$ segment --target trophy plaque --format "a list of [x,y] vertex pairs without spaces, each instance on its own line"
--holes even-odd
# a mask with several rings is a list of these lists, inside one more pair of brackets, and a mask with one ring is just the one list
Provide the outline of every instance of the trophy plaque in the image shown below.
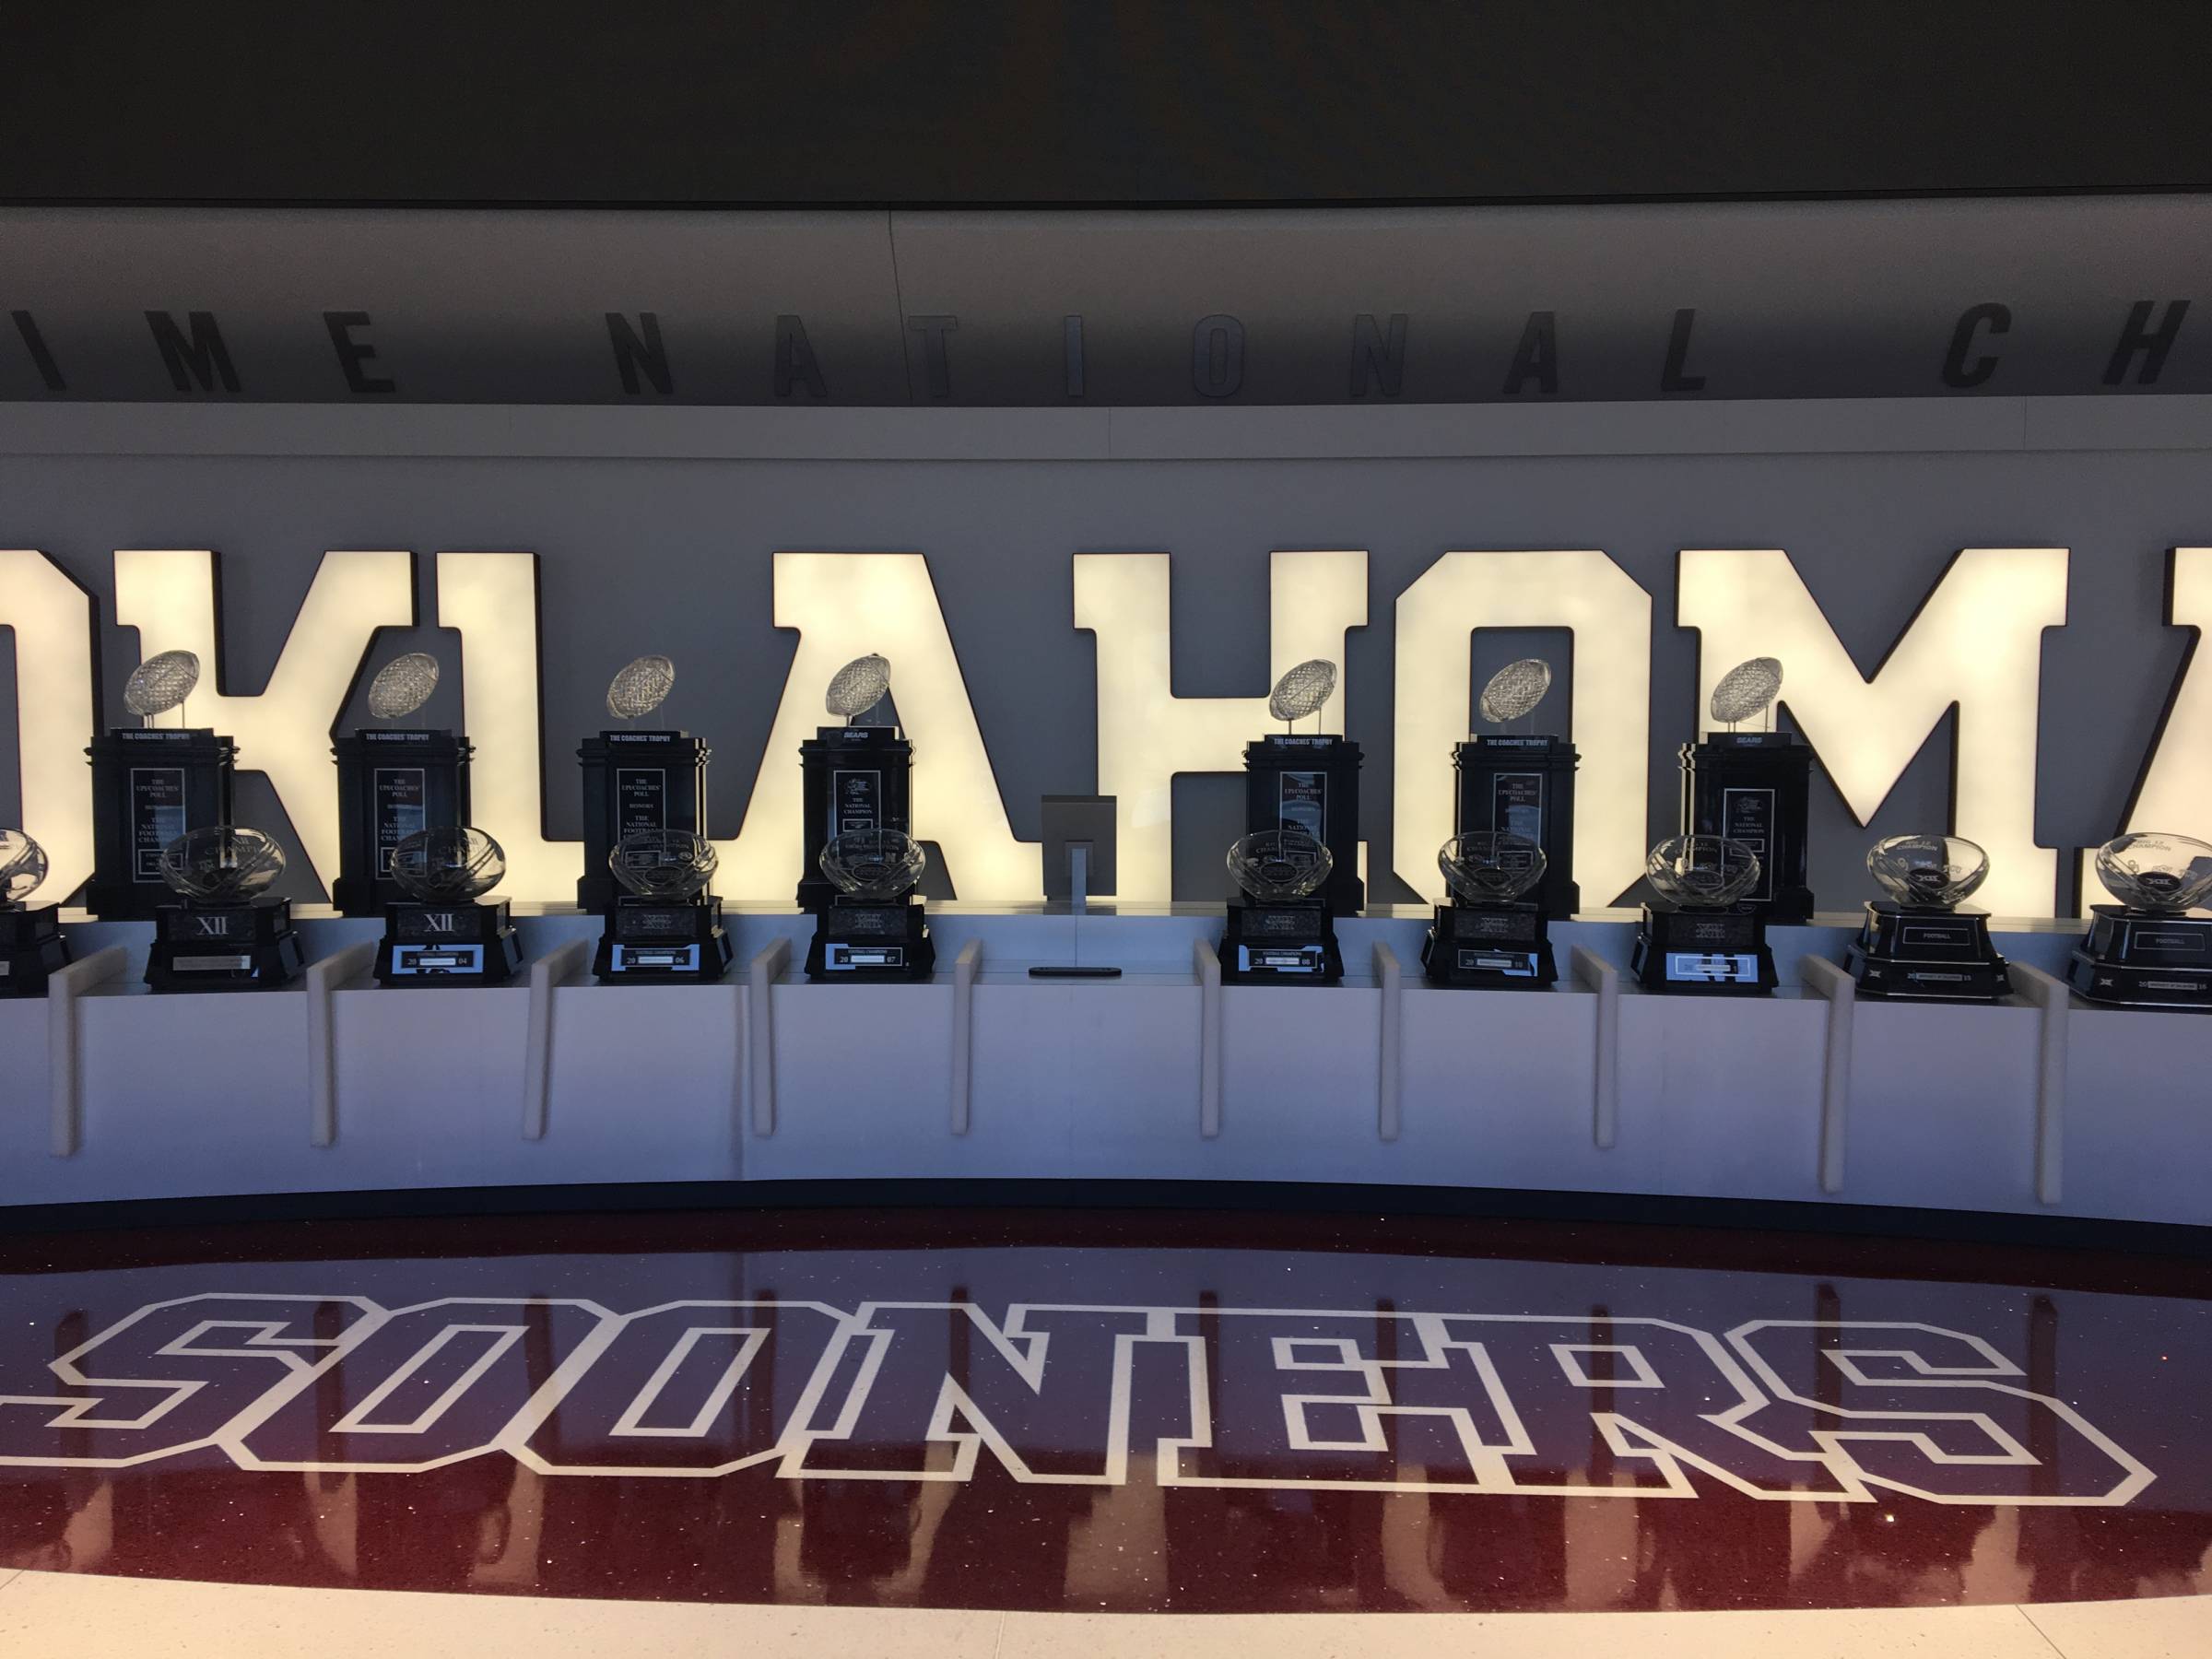
[[144,979],[157,992],[265,989],[288,982],[304,965],[303,950],[291,924],[288,900],[265,896],[283,872],[286,861],[281,846],[262,830],[223,824],[201,826],[175,839],[160,853],[159,863],[165,884],[183,901],[160,910]]
[[900,830],[862,827],[842,831],[823,847],[818,861],[835,896],[820,909],[805,966],[808,978],[818,981],[900,982],[926,980],[934,971],[935,952],[923,903],[913,893],[927,863],[924,849]]
[[2152,832],[2124,835],[2100,847],[2095,863],[2103,884],[2122,903],[2094,905],[2089,930],[2071,956],[2068,977],[2074,988],[2090,1001],[2124,1006],[2189,1009],[2212,1009],[2212,914],[2200,907],[2212,893],[2212,845],[2181,835]]
[[39,843],[19,829],[0,830],[0,997],[27,997],[43,994],[49,975],[70,961],[69,950],[58,924],[58,905],[29,906],[24,901],[46,879],[50,861]]
[[[1545,855],[1542,880],[1529,895],[1549,915],[1571,916],[1580,909],[1580,891],[1573,877],[1574,775],[1580,759],[1573,743],[1560,736],[1506,732],[1474,734],[1454,748],[1456,833],[1509,833],[1535,841]],[[1507,665],[1487,683],[1477,703],[1482,719],[1502,725],[1529,717],[1549,689],[1553,677],[1547,662],[1531,658]]]
[[1453,897],[1450,903],[1438,907],[1421,953],[1426,978],[1436,985],[1487,989],[1535,989],[1556,983],[1557,974],[1544,906],[1523,896],[1541,886],[1547,856],[1534,840],[1514,833],[1481,831],[1455,836],[1440,849],[1439,865]]
[[1766,915],[1742,900],[1759,882],[1759,858],[1744,843],[1712,835],[1691,834],[1661,842],[1647,857],[1646,877],[1659,897],[1644,905],[1631,959],[1631,972],[1647,992],[1761,996],[1777,984],[1776,970],[1766,938]]
[[[1327,847],[1333,863],[1318,895],[1333,913],[1356,913],[1364,904],[1363,886],[1359,876],[1359,778],[1363,758],[1359,745],[1340,735],[1299,733],[1288,729],[1249,744],[1244,750],[1247,834],[1300,831]],[[1269,712],[1290,726],[1324,705],[1336,688],[1335,665],[1324,659],[1313,659],[1292,667],[1279,678],[1269,698]]]
[[[578,751],[582,772],[584,865],[577,884],[578,909],[607,913],[624,891],[611,859],[626,837],[652,831],[700,837],[708,834],[705,771],[712,751],[703,741],[677,729],[634,729],[624,725],[584,739]],[[651,654],[633,661],[616,675],[606,698],[608,714],[624,722],[643,718],[660,708],[676,677],[670,658]]]
[[626,890],[607,908],[606,926],[594,957],[594,972],[600,980],[622,982],[707,982],[722,978],[733,959],[733,946],[723,925],[721,900],[706,890],[718,866],[718,853],[704,838],[680,830],[645,829],[624,835],[608,857],[613,878]]
[[1303,829],[1265,830],[1241,837],[1229,850],[1226,865],[1241,895],[1228,906],[1225,931],[1218,951],[1224,982],[1252,984],[1335,984],[1342,979],[1343,965],[1329,903],[1323,895],[1334,862],[1329,848]]
[[808,853],[796,896],[800,907],[817,911],[832,901],[839,889],[820,868],[818,853],[848,832],[878,829],[910,836],[912,746],[896,726],[857,724],[855,720],[879,704],[888,689],[889,663],[880,655],[869,654],[844,665],[832,679],[825,702],[830,712],[845,718],[844,725],[818,727],[817,736],[801,744],[804,776],[804,844]]
[[[1730,670],[1717,685],[1709,706],[1712,721],[1729,729],[1709,733],[1701,742],[1682,747],[1682,832],[1740,841],[1758,857],[1760,876],[1741,901],[1759,909],[1772,923],[1804,923],[1812,915],[1813,896],[1807,884],[1806,858],[1811,750],[1787,733],[1771,730],[1771,711],[1782,683],[1782,665],[1773,658],[1754,658]],[[1764,714],[1768,729],[1742,731],[1737,724]]]
[[161,872],[162,853],[171,842],[193,830],[230,822],[236,746],[230,737],[202,728],[152,726],[154,717],[175,708],[182,718],[186,700],[199,680],[199,659],[191,652],[172,651],[147,659],[131,675],[124,694],[125,707],[146,724],[95,735],[88,750],[93,772],[95,866],[84,894],[87,908],[100,919],[152,919],[175,899]]
[[373,975],[380,983],[405,987],[500,984],[520,968],[521,951],[506,901],[478,902],[506,875],[503,851],[489,834],[467,826],[441,826],[418,831],[399,844],[392,859],[391,875],[406,897],[386,906],[386,929],[378,949]]
[[[465,739],[447,731],[398,727],[364,727],[333,743],[339,781],[340,872],[331,890],[334,907],[347,916],[375,915],[407,896],[390,872],[398,845],[420,830],[465,823],[469,814],[468,761],[474,750]],[[367,698],[373,719],[402,720],[427,703],[441,677],[436,658],[414,652],[393,660],[375,675]]]
[[1948,835],[1904,835],[1881,840],[1867,853],[1867,869],[1890,898],[1868,902],[1861,932],[1849,947],[1847,959],[1861,995],[1896,1000],[1996,1002],[2011,991],[2007,966],[1991,944],[1986,913],[1957,907],[1984,881],[1989,868],[1986,853],[1974,842]]

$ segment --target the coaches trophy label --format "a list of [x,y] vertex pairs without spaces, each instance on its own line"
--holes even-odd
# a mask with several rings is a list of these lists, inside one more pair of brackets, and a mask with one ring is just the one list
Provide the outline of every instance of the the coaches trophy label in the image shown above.
[[[1773,729],[1773,710],[1783,684],[1783,666],[1777,659],[1761,657],[1737,665],[1717,682],[1708,710],[1716,730],[1678,752],[1682,772],[1682,831],[1739,841],[1758,855],[1761,875],[1741,901],[1758,907],[1771,923],[1808,922],[1814,906],[1806,872],[1811,749],[1790,734]],[[1759,730],[1739,729],[1755,719],[1762,721]]]
[[1991,944],[1986,913],[1958,907],[1983,883],[1989,869],[1987,855],[1978,844],[1952,835],[1902,835],[1879,841],[1867,853],[1866,868],[1888,898],[1868,902],[1861,932],[1849,947],[1847,959],[1861,995],[1901,1000],[1994,1002],[2010,992],[2008,967]]
[[479,902],[505,876],[504,852],[491,835],[469,826],[440,826],[420,831],[400,843],[392,861],[392,876],[407,897],[386,906],[386,929],[379,947],[374,972],[379,982],[397,986],[488,985],[504,982],[520,966],[520,948],[506,900]]
[[25,997],[43,994],[49,976],[71,959],[58,923],[58,905],[29,906],[25,900],[45,881],[50,863],[39,842],[19,829],[0,830],[0,997]]
[[1332,867],[1317,896],[1336,914],[1354,914],[1364,905],[1364,888],[1358,873],[1359,772],[1363,759],[1359,745],[1339,735],[1295,730],[1298,721],[1320,714],[1337,688],[1337,668],[1327,659],[1312,659],[1294,665],[1278,678],[1268,699],[1269,712],[1287,726],[1245,747],[1246,833],[1302,831],[1330,850]]
[[1523,897],[1543,882],[1547,856],[1535,841],[1519,834],[1484,831],[1455,836],[1441,848],[1438,861],[1453,900],[1438,909],[1423,947],[1422,960],[1427,979],[1439,985],[1488,989],[1536,989],[1556,982],[1557,975],[1544,906]]
[[[92,769],[94,871],[85,888],[85,906],[102,920],[153,918],[174,900],[160,869],[164,849],[191,830],[230,822],[236,746],[229,737],[183,724],[187,700],[200,679],[200,662],[191,651],[170,651],[147,659],[130,676],[124,692],[124,707],[140,719],[140,726],[112,729],[94,736],[88,750]],[[179,725],[156,725],[157,718],[171,710],[178,711]]]
[[[334,906],[347,916],[378,915],[408,896],[392,873],[395,853],[409,838],[426,830],[463,825],[470,813],[469,762],[474,750],[465,738],[446,730],[383,725],[360,728],[334,741],[340,800],[340,868],[332,893]],[[371,717],[381,722],[404,721],[426,705],[441,678],[439,662],[427,653],[409,653],[386,664],[372,678],[367,700]]]
[[578,908],[606,914],[624,891],[612,861],[617,847],[628,837],[650,832],[698,837],[707,836],[705,769],[712,751],[703,740],[679,729],[633,726],[659,711],[673,688],[677,672],[669,657],[652,653],[633,660],[614,675],[605,700],[607,714],[621,724],[583,740],[579,749],[582,792],[583,866],[576,888]]
[[839,890],[819,864],[822,850],[845,834],[876,828],[912,835],[911,797],[912,745],[894,724],[866,724],[860,719],[882,704],[889,689],[891,664],[879,653],[868,653],[847,664],[831,678],[825,698],[826,710],[844,724],[819,727],[815,737],[802,743],[804,859],[796,900],[802,908],[818,911],[830,902]]
[[1343,977],[1343,963],[1328,902],[1322,895],[1334,862],[1329,848],[1301,829],[1280,829],[1244,835],[1230,847],[1226,865],[1240,895],[1228,905],[1225,930],[1218,950],[1224,982],[1270,984],[1334,984]]
[[283,849],[273,838],[257,829],[227,825],[202,825],[171,841],[159,857],[164,883],[182,900],[159,911],[145,978],[156,992],[263,989],[288,982],[303,965],[303,951],[292,926],[288,900],[266,896],[286,867]]
[[594,971],[600,979],[620,982],[702,982],[720,979],[730,966],[734,947],[723,925],[721,900],[707,891],[719,862],[712,842],[682,830],[639,830],[623,837],[608,857],[612,877],[626,890],[612,903],[594,959]]
[[1646,861],[1646,877],[1658,897],[1644,904],[1631,959],[1631,971],[1646,990],[1664,993],[1757,995],[1774,988],[1778,978],[1766,937],[1766,916],[1743,900],[1759,882],[1760,865],[1757,854],[1742,842],[1712,835],[1693,834],[1673,838],[1654,847]]
[[2212,844],[2177,834],[2152,832],[2124,835],[2103,845],[2095,863],[2103,886],[2122,902],[2093,906],[2090,928],[2072,955],[2068,976],[2075,989],[2092,1001],[2131,1006],[2212,1009],[2212,914],[2200,908],[2212,894]]
[[1454,748],[1456,833],[1503,833],[1524,837],[1541,847],[1547,863],[1540,883],[1526,895],[1550,916],[1571,916],[1580,907],[1580,891],[1573,878],[1574,782],[1579,758],[1573,743],[1562,736],[1536,733],[1533,717],[1551,688],[1554,677],[1549,664],[1532,657],[1506,665],[1487,682],[1477,703],[1480,719],[1503,729],[1525,724],[1525,729],[1475,733]]
[[836,896],[820,910],[805,966],[808,978],[825,981],[913,981],[927,979],[935,969],[935,951],[923,902],[913,892],[927,865],[924,850],[901,830],[877,828],[846,830],[823,847],[818,862]]

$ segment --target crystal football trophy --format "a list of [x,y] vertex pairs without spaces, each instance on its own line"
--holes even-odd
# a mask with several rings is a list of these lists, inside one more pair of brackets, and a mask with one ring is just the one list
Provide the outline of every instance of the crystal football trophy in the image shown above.
[[58,924],[58,905],[30,906],[24,902],[44,881],[49,868],[48,857],[38,842],[19,829],[0,830],[0,997],[25,997],[43,994],[49,975],[70,961],[69,950]]
[[1358,871],[1359,771],[1363,760],[1359,745],[1339,735],[1295,732],[1296,722],[1319,712],[1335,692],[1338,672],[1327,659],[1313,659],[1295,665],[1278,678],[1268,699],[1269,713],[1287,724],[1285,732],[1272,733],[1248,745],[1243,753],[1246,782],[1246,830],[1249,834],[1302,830],[1329,850],[1332,863],[1317,895],[1335,913],[1356,913],[1365,901]]
[[666,832],[677,836],[702,837],[708,835],[705,771],[711,750],[705,742],[680,729],[632,727],[660,709],[671,692],[677,674],[670,658],[651,653],[629,662],[614,676],[605,698],[607,714],[621,724],[584,739],[579,747],[582,790],[583,868],[576,888],[579,909],[609,914],[625,891],[612,860],[619,844],[633,834]]
[[1631,971],[1646,990],[1664,993],[1761,995],[1777,985],[1775,966],[1766,940],[1766,916],[1743,900],[1760,881],[1760,863],[1756,853],[1742,842],[1713,835],[1695,834],[1673,838],[1655,846],[1647,858],[1646,877],[1658,897],[1644,905],[1631,959]]
[[843,665],[830,680],[824,701],[828,712],[845,723],[818,728],[815,737],[802,743],[804,860],[796,900],[803,909],[818,910],[831,902],[839,889],[819,863],[820,851],[849,831],[879,829],[912,835],[911,799],[912,746],[896,726],[858,724],[883,701],[889,688],[890,664],[881,654],[869,653]]
[[2212,1009],[2212,914],[2200,908],[2212,894],[2212,845],[2182,835],[2152,832],[2124,835],[2100,848],[2096,860],[2099,877],[2120,904],[2093,906],[2090,928],[2071,957],[2068,977],[2075,989],[2091,1001],[2130,1006]]
[[175,709],[182,722],[188,699],[200,679],[199,659],[189,651],[168,651],[146,659],[131,675],[124,691],[124,707],[142,721],[138,727],[112,729],[94,736],[88,750],[92,769],[94,869],[84,893],[86,907],[101,919],[152,919],[173,903],[174,894],[162,877],[161,859],[165,847],[190,830],[230,822],[236,744],[206,728],[154,725],[157,716]]
[[253,828],[208,824],[182,834],[162,850],[159,860],[163,879],[183,903],[164,908],[159,914],[144,979],[156,991],[263,989],[288,982],[303,967],[303,951],[292,926],[288,900],[265,896],[286,868],[283,849],[271,836]]
[[1226,866],[1241,895],[1230,903],[1218,953],[1224,982],[1255,984],[1335,984],[1342,979],[1343,964],[1328,901],[1322,896],[1334,863],[1330,850],[1304,829],[1284,828],[1246,834],[1230,846]]
[[[359,729],[334,741],[340,800],[340,867],[331,893],[334,906],[347,916],[379,915],[409,897],[392,869],[397,847],[419,831],[464,825],[470,812],[469,771],[472,745],[451,731],[381,724]],[[389,662],[374,675],[367,696],[369,712],[378,722],[403,721],[426,705],[441,679],[440,663],[427,653],[407,653]]]
[[1439,864],[1452,896],[1451,903],[1438,907],[1421,954],[1427,979],[1439,985],[1492,989],[1540,988],[1556,982],[1557,975],[1544,906],[1523,897],[1542,883],[1547,861],[1542,848],[1525,836],[1503,832],[1480,831],[1454,836],[1439,850]]
[[1889,898],[1868,902],[1861,932],[1849,947],[1847,959],[1861,995],[1900,1000],[1995,1002],[2010,992],[2008,968],[1991,944],[1986,913],[1957,907],[1981,886],[1990,868],[1985,852],[1972,841],[1944,835],[1902,835],[1879,841],[1866,854],[1867,870]]
[[935,951],[923,903],[912,892],[927,865],[924,850],[901,830],[863,827],[843,831],[824,845],[818,862],[837,895],[820,910],[805,966],[809,979],[900,982],[927,979],[934,970]]
[[706,839],[679,830],[645,829],[625,835],[608,856],[612,875],[626,891],[610,907],[593,968],[599,979],[625,982],[704,982],[720,979],[731,964],[734,947],[722,924],[722,901],[707,890],[719,863],[716,850]]
[[374,974],[379,982],[395,986],[492,985],[505,982],[519,968],[522,955],[506,900],[478,903],[506,875],[503,850],[488,833],[467,826],[440,826],[410,834],[394,852],[391,874],[406,897],[386,906],[386,930],[378,948]]
[[[1580,907],[1580,892],[1573,877],[1574,779],[1579,758],[1571,740],[1532,731],[1476,733],[1454,747],[1456,833],[1508,833],[1530,839],[1543,850],[1546,865],[1540,883],[1526,895],[1548,915],[1571,916]],[[1547,662],[1530,657],[1506,665],[1487,682],[1477,704],[1481,720],[1501,727],[1529,719],[1548,693],[1554,677]]]
[[[1727,729],[1709,731],[1701,742],[1682,747],[1682,833],[1720,837],[1744,843],[1759,859],[1759,877],[1740,898],[1773,922],[1800,923],[1809,920],[1814,906],[1806,872],[1811,749],[1786,732],[1772,730],[1772,712],[1783,683],[1783,665],[1772,657],[1758,657],[1735,665],[1718,681],[1708,705],[1711,721]],[[1764,730],[1737,730],[1739,725],[1764,714]]]

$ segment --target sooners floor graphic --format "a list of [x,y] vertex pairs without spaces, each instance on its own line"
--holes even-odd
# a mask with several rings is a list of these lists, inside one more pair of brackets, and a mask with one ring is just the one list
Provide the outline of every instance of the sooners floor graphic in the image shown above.
[[2082,1599],[2212,1590],[2212,1271],[2195,1264],[1665,1230],[1313,1217],[830,1211],[800,1214],[342,1224],[0,1240],[0,1566],[286,1583],[632,1597],[1124,1610],[1805,1606]]

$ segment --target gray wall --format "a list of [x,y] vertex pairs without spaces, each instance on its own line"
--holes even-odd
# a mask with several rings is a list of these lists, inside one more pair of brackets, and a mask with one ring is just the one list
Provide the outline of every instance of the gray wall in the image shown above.
[[[2184,638],[2159,626],[2166,548],[2212,541],[2211,414],[2194,398],[1954,404],[1917,429],[1885,404],[1775,405],[1733,433],[1656,406],[1628,424],[1602,405],[1552,427],[1467,425],[1505,411],[1257,411],[1192,415],[1094,414],[852,411],[795,435],[775,412],[663,411],[643,428],[644,411],[403,411],[0,406],[0,545],[44,549],[99,599],[110,720],[137,644],[112,625],[112,549],[208,547],[220,552],[225,689],[259,689],[324,548],[414,548],[423,617],[435,615],[429,556],[441,549],[535,550],[541,561],[547,826],[559,837],[577,834],[573,743],[598,725],[607,676],[638,652],[665,651],[682,671],[669,718],[711,738],[716,830],[737,826],[794,646],[771,626],[770,556],[778,549],[925,552],[1017,834],[1038,836],[1038,795],[1094,787],[1093,648],[1071,625],[1071,553],[1163,549],[1175,554],[1176,692],[1253,696],[1266,687],[1267,554],[1279,548],[1368,548],[1371,625],[1350,639],[1346,730],[1368,750],[1364,831],[1385,865],[1394,765],[1448,766],[1450,757],[1392,755],[1393,607],[1396,594],[1447,549],[1594,547],[1609,552],[1654,597],[1651,830],[1668,832],[1677,808],[1674,748],[1694,731],[1695,637],[1673,627],[1676,550],[1687,546],[1786,547],[1862,670],[1874,670],[1961,546],[2071,547],[2070,626],[2046,637],[2038,833],[2046,845],[2095,844],[2113,832],[2184,651]],[[1945,823],[1950,745],[1939,731],[1867,830],[1855,829],[1825,780],[1816,782],[1814,882],[1825,909],[1867,896],[1860,854],[1874,835]],[[1212,899],[1237,810],[1233,783],[1204,778],[1178,788],[1177,894]],[[13,672],[0,675],[0,821],[15,817]],[[1529,638],[1477,641],[1483,665],[1521,653]],[[458,723],[457,677],[450,675],[429,715]],[[1393,460],[1365,453],[1414,444],[1451,453]],[[805,450],[868,459],[738,458]],[[1207,459],[1102,458],[1180,448]],[[649,460],[622,453],[641,446],[695,457]],[[373,648],[378,660],[411,642],[394,632]],[[265,815],[257,780],[241,816]],[[454,661],[455,641],[416,641]],[[1411,896],[1383,880],[1378,900]]]

